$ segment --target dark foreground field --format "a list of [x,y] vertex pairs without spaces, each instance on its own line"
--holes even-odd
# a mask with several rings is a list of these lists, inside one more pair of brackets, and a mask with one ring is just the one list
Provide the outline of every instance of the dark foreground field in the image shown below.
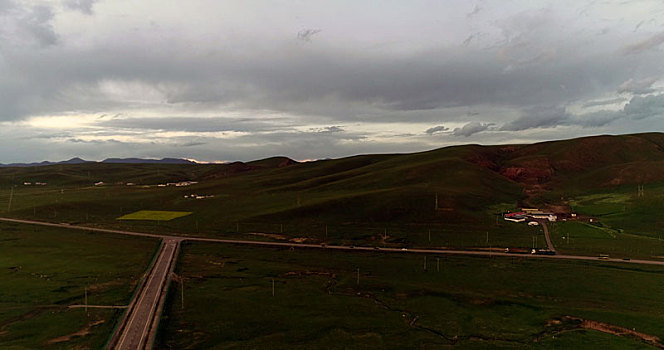
[[[438,257],[407,254],[361,253],[343,253],[327,251],[261,249],[197,243],[185,245],[177,268],[178,280],[172,284],[159,338],[159,347],[167,349],[317,349],[362,349],[377,348],[400,349],[477,348],[535,348],[556,349],[586,348],[629,349],[654,348],[660,341],[653,337],[664,337],[664,302],[659,294],[664,286],[664,268],[613,264],[502,258]],[[615,332],[622,327],[635,333],[621,336],[590,329],[591,325],[608,327]]]
[[88,309],[87,316],[84,308],[68,308],[69,305],[84,304],[86,287],[89,305],[128,305],[137,282],[150,261],[156,248],[157,241],[151,239],[38,227],[0,223],[0,349],[37,349],[42,348],[65,349],[101,349],[111,334],[122,311],[118,309]]

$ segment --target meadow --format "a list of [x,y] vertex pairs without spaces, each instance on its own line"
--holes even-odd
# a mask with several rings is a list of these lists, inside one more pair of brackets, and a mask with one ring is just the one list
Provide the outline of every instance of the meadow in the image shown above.
[[85,305],[86,295],[88,305],[127,305],[139,280],[150,262],[157,248],[157,240],[144,238],[95,233],[4,223],[0,223],[0,312],[0,349],[46,349],[102,348],[110,336],[124,309],[102,309],[68,308],[72,305]]
[[517,258],[487,258],[427,255],[370,253],[345,253],[326,251],[249,248],[214,244],[193,243],[184,245],[161,324],[158,347],[166,349],[242,349],[261,348],[282,349],[364,349],[373,348],[396,349],[495,348],[517,349],[530,348],[556,349],[573,348],[639,349],[654,348],[650,343],[631,336],[617,336],[582,327],[579,319],[598,321],[659,337],[664,336],[663,303],[659,293],[664,285],[664,269],[658,267],[590,262],[533,260]]

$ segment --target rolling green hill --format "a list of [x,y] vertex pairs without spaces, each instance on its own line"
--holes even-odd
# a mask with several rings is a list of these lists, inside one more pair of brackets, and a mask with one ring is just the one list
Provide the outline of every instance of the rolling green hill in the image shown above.
[[[441,230],[468,230],[484,236],[488,226],[499,232],[506,229],[496,222],[496,213],[522,205],[567,207],[570,198],[604,192],[619,191],[629,193],[638,183],[656,187],[664,181],[664,133],[648,133],[631,135],[589,137],[524,145],[481,146],[477,145],[454,146],[419,153],[366,155],[299,163],[284,157],[275,157],[246,163],[214,164],[84,164],[0,169],[0,210],[11,216],[48,220],[121,226],[130,224],[117,222],[116,217],[138,210],[171,210],[193,212],[191,216],[154,228],[151,223],[134,223],[132,229],[187,232],[208,232],[219,234],[242,230],[237,223],[244,223],[245,230],[292,232],[321,236],[326,225],[336,225],[337,235],[348,236],[340,231],[352,226],[359,231],[383,231],[389,227],[399,239],[406,239],[397,232],[413,230],[402,225],[418,225]],[[199,182],[188,187],[162,186],[157,185],[187,180]],[[46,186],[25,186],[23,182],[47,182]],[[208,197],[201,200],[184,197],[192,194]],[[92,186],[101,181],[104,186]]]

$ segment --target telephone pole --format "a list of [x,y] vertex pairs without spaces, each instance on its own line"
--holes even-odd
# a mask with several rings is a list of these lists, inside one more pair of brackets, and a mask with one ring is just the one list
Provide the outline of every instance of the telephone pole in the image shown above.
[[12,201],[13,199],[14,187],[12,186],[10,191],[10,195],[8,205],[8,214],[11,210]]

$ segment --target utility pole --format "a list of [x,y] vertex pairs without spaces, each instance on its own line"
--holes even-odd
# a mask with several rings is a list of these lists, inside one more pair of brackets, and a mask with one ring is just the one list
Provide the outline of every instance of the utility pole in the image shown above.
[[274,298],[275,294],[275,282],[273,277],[272,279],[272,295]]
[[487,230],[486,235],[486,243],[488,246],[489,240],[489,233]]
[[438,209],[438,195],[439,194],[435,193],[435,211],[439,210]]
[[437,272],[441,271],[440,270],[440,258],[438,257],[436,258],[437,262]]
[[12,186],[10,191],[10,195],[8,205],[8,214],[11,210],[12,201],[13,199],[14,187]]
[[423,270],[426,271],[427,269],[427,258],[425,255],[424,257]]

